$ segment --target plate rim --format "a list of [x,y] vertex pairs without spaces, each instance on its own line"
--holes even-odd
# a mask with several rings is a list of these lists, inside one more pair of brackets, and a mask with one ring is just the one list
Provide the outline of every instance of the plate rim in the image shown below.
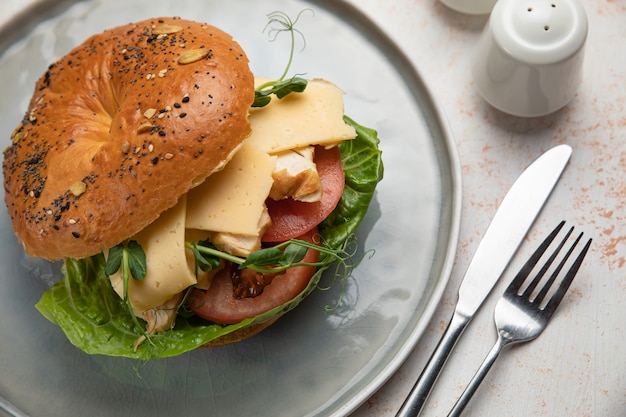
[[[462,209],[462,173],[461,164],[452,129],[444,110],[425,81],[419,69],[410,59],[406,52],[373,20],[351,2],[347,0],[305,0],[312,3],[323,3],[326,9],[332,11],[333,6],[338,4],[347,9],[360,20],[362,25],[366,23],[369,31],[373,28],[376,32],[374,36],[382,40],[386,47],[390,48],[389,55],[395,55],[413,74],[414,79],[419,82],[423,98],[431,109],[436,120],[432,121],[436,123],[442,134],[443,145],[449,166],[450,195],[448,205],[449,230],[447,234],[444,255],[441,263],[439,277],[420,317],[416,326],[412,329],[403,346],[393,358],[386,365],[381,372],[377,375],[355,396],[335,413],[330,416],[335,417],[344,417],[355,411],[382,387],[399,369],[413,351],[430,323],[448,285],[454,264],[459,239]],[[438,160],[438,167],[441,171],[441,160]],[[435,252],[435,258],[440,249]],[[437,156],[441,156],[438,151]]]

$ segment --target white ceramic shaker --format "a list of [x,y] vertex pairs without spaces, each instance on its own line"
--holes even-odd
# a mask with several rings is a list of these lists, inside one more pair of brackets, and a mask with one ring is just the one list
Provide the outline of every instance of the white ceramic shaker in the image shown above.
[[572,100],[582,80],[584,48],[588,31],[588,23],[586,13],[578,0],[499,0],[494,6],[487,24],[480,38],[472,59],[472,74],[478,91],[486,101],[499,110],[519,117],[535,117],[550,114],[560,109]]

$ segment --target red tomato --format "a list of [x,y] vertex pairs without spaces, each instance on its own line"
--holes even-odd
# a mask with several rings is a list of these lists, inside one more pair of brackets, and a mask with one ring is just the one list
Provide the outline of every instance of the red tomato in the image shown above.
[[[285,273],[274,277],[270,284],[265,287],[261,293],[255,297],[241,298],[236,297],[233,290],[233,283],[228,268],[215,276],[212,281],[209,290],[193,289],[189,297],[187,306],[198,316],[217,323],[226,324],[233,324],[238,323],[245,319],[257,316],[283,304],[292,299],[305,289],[316,270],[316,267],[301,266],[288,269]],[[309,249],[302,262],[316,262],[319,258],[319,251]],[[297,238],[311,242],[318,230],[315,228],[306,234]]]
[[323,188],[323,193],[321,201],[312,203],[301,202],[290,199],[285,199],[277,201],[270,199],[266,201],[270,217],[272,218],[272,226],[267,230],[262,239],[265,242],[282,242],[304,234],[314,228],[334,210],[344,190],[344,176],[339,149],[335,147],[327,149],[317,145],[315,152],[315,162]]

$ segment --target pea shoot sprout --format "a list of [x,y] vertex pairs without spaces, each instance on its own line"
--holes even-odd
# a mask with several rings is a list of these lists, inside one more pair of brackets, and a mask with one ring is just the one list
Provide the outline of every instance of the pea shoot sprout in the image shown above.
[[273,12],[267,15],[269,19],[264,31],[267,30],[270,41],[275,41],[281,32],[289,32],[291,42],[289,56],[285,69],[278,79],[264,83],[255,90],[255,99],[251,107],[263,107],[270,103],[272,93],[280,100],[290,94],[296,92],[303,92],[307,85],[307,80],[303,78],[296,76],[286,79],[287,75],[292,64],[295,52],[296,42],[296,34],[300,37],[303,43],[303,50],[306,45],[306,41],[302,32],[295,27],[304,12],[314,13],[311,9],[303,9],[293,21],[286,13],[279,11]]

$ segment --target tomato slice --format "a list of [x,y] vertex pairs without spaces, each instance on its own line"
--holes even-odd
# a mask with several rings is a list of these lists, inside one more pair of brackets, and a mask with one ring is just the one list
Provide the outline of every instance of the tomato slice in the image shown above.
[[327,149],[318,145],[315,150],[315,156],[314,160],[319,174],[323,189],[323,194],[320,201],[311,203],[296,201],[292,199],[285,199],[277,201],[268,198],[266,202],[272,222],[271,227],[267,230],[262,239],[265,242],[282,242],[304,234],[314,228],[334,210],[343,192],[345,182],[340,153],[338,147]]
[[[193,289],[186,304],[198,316],[217,323],[226,324],[236,324],[245,319],[257,316],[283,304],[292,299],[305,289],[317,268],[308,265],[289,268],[284,274],[275,276],[270,284],[266,286],[260,294],[255,297],[241,298],[236,297],[233,290],[233,283],[228,269],[221,271],[212,279],[209,290]],[[316,262],[319,258],[319,251],[309,249],[302,262]],[[315,228],[306,234],[297,238],[312,242],[318,229]]]

